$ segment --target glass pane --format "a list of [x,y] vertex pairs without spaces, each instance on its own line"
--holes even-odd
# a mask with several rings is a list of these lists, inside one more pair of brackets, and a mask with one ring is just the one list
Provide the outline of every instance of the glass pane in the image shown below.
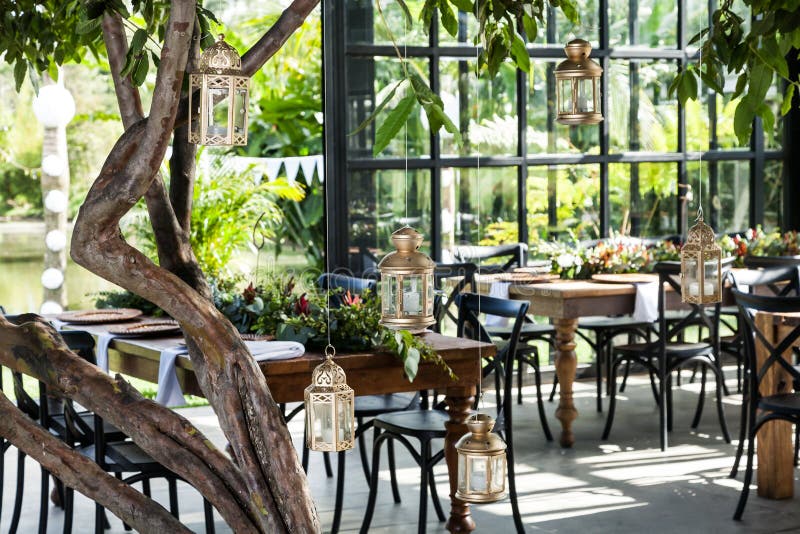
[[396,316],[397,278],[393,275],[385,274],[381,276],[381,282],[380,280],[382,294],[381,298],[382,312],[383,315]]
[[[722,161],[717,164],[716,177],[714,175],[714,168],[712,164],[712,206],[719,214],[714,228],[717,233],[724,233],[739,232],[747,229],[750,225],[750,164],[746,161]],[[716,192],[713,186],[715,178],[719,182]]]
[[466,456],[459,454],[458,457],[458,491],[465,492],[467,488],[467,474],[466,469],[467,465]]
[[634,164],[609,164],[609,216],[611,229],[633,236],[663,236],[677,233],[679,227],[677,219],[677,206],[675,196],[678,178],[676,163],[638,163]]
[[492,459],[492,478],[490,491],[493,493],[502,493],[505,489],[505,479],[506,459],[505,455],[498,455]]
[[573,234],[579,239],[592,239],[600,237],[599,222],[599,165],[570,165],[556,166],[530,166],[528,172],[526,201],[528,212],[528,224],[530,239],[552,239]]
[[441,198],[442,206],[441,210],[443,262],[453,260],[450,251],[457,245],[470,244],[491,245],[518,241],[517,216],[517,168],[513,167],[473,169],[459,168],[444,168],[441,172],[442,194]]
[[348,44],[369,44],[392,45],[392,35],[398,44],[419,45],[427,45],[429,40],[424,28],[419,24],[416,16],[424,3],[418,0],[408,0],[407,4],[414,18],[414,24],[408,24],[399,3],[392,1],[380,0],[380,11],[375,0],[347,0],[345,8],[346,31],[342,30],[342,35],[346,35]]
[[425,315],[433,315],[434,307],[434,278],[432,274],[428,274],[430,275],[426,275],[427,280],[426,282],[427,286],[426,305]]
[[594,106],[594,93],[593,89],[594,83],[594,79],[581,79],[577,81],[577,112],[586,112],[591,113],[595,111]]
[[558,81],[559,87],[559,113],[573,113],[572,85],[573,79],[563,79]]
[[[403,77],[401,63],[395,58],[348,58],[347,132],[354,132],[361,123],[371,115],[377,105],[382,102],[399,80]],[[427,118],[419,105],[415,103],[403,130],[390,141],[388,145],[377,157],[384,158],[424,157],[430,155],[430,136]],[[376,132],[389,114],[403,98],[410,94],[410,90],[405,87],[398,90],[391,101],[377,118],[357,134],[347,136],[349,158],[372,158]],[[410,60],[424,73],[428,70],[428,60]]]
[[702,104],[696,100],[688,100],[685,107],[686,125],[686,142],[687,150],[692,151],[705,151],[709,149],[710,139],[709,127],[710,123],[709,112],[708,106],[710,101],[710,96],[707,92],[703,97]]
[[440,130],[441,148],[443,156],[460,155],[499,155],[512,156],[517,154],[517,134],[518,128],[516,106],[516,70],[511,63],[504,63],[495,78],[490,81],[488,76],[485,72],[476,81],[475,60],[449,60],[441,59],[440,64],[441,94],[445,112],[460,130],[464,142],[462,147],[456,146],[453,136],[444,130]]
[[376,267],[379,260],[386,252],[394,250],[390,237],[392,232],[407,224],[423,234],[426,238],[420,250],[429,254],[431,223],[430,174],[429,170],[409,170],[407,176],[405,170],[382,170],[378,171],[353,171],[349,177],[347,215],[349,219],[349,253],[351,261],[350,269],[357,274]]
[[228,137],[228,122],[230,101],[228,97],[229,93],[227,89],[218,88],[208,89],[207,95],[208,101],[207,134],[217,136]]
[[351,399],[348,395],[341,394],[337,396],[337,423],[338,427],[337,432],[338,437],[337,441],[340,442],[351,441],[353,438],[354,421],[353,420],[353,409]]
[[740,145],[734,130],[734,121],[735,111],[740,99],[731,100],[729,95],[726,96],[716,95],[716,127],[717,145],[719,149],[728,150],[737,150],[748,149],[749,147]]
[[471,456],[467,458],[470,463],[470,469],[469,486],[470,492],[481,493],[485,493],[487,489],[487,460],[483,457],[477,457]]
[[[445,46],[461,45],[462,46],[474,46],[474,40],[477,35],[478,29],[478,22],[476,18],[463,12],[458,12],[457,16],[459,24],[459,33],[455,36],[451,36],[444,27],[441,21],[441,17],[439,17],[439,29],[438,34],[439,44]],[[455,7],[453,9],[455,14]]]
[[668,61],[644,62],[613,60],[607,73],[609,88],[609,109],[606,113],[610,134],[610,152],[642,151],[655,152],[669,152],[677,150],[677,101],[675,97],[668,97],[668,87],[677,72],[677,63]]
[[325,402],[320,399],[320,395],[312,397],[313,407],[313,430],[315,438],[315,442],[320,443],[333,443],[333,408],[330,402]]
[[[579,153],[584,154],[599,154],[599,127],[595,125],[567,126],[556,122],[556,81],[553,73],[557,63],[551,61],[535,60],[531,62],[530,89],[527,96],[527,150],[529,154]],[[566,93],[571,94],[570,82],[566,81]],[[563,109],[571,110],[571,100]]]
[[[632,46],[650,48],[677,48],[678,11],[674,0],[609,0],[608,7],[610,29],[609,38],[611,46]],[[695,34],[698,29],[689,33]]]
[[244,133],[246,126],[245,122],[247,106],[247,91],[241,88],[236,90],[234,104],[234,133],[238,135]]
[[784,229],[783,198],[783,162],[780,160],[768,160],[765,162],[764,179],[764,229],[768,231],[774,229]]
[[405,275],[403,278],[403,293],[402,306],[403,316],[420,316],[422,308],[422,277],[418,275]]

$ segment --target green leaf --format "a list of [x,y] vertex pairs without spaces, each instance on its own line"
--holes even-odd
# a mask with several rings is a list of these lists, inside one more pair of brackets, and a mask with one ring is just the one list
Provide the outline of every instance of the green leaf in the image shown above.
[[438,2],[437,0],[425,0],[424,4],[419,17],[422,22],[424,31],[427,35],[430,31],[432,23],[433,14]]
[[439,0],[438,4],[442,25],[451,36],[456,37],[458,33],[458,21],[447,0]]
[[[353,131],[348,135],[354,135],[361,131],[374,121],[377,116],[394,97],[397,90],[407,80],[403,79],[397,82],[370,115]],[[303,108],[304,110],[306,105],[303,101]]]
[[389,114],[381,125],[377,128],[373,149],[373,153],[376,157],[387,147],[389,143],[406,123],[416,103],[416,98],[414,94],[409,94],[401,100],[398,104]]
[[755,112],[750,103],[749,96],[745,96],[739,103],[736,108],[734,118],[734,131],[739,141],[740,145],[747,146],[750,138],[753,120],[755,116]]
[[538,28],[536,20],[532,17],[525,13],[524,12],[522,19],[523,26],[528,42],[531,42],[535,41],[538,35]]
[[795,92],[796,86],[795,84],[789,84],[786,88],[783,100],[781,107],[781,115],[786,115],[789,111],[791,109],[793,97]]
[[143,55],[138,59],[136,61],[136,65],[131,76],[132,82],[135,86],[140,86],[145,82],[146,78],[149,68],[149,59],[148,55]]
[[420,352],[417,348],[409,347],[406,353],[404,361],[404,371],[410,382],[413,382],[417,374],[420,360]]
[[405,1],[406,0],[396,0],[402,11],[406,19],[406,23],[410,28],[413,24],[413,18],[409,9]]
[[27,70],[28,65],[26,60],[22,58],[18,58],[14,66],[14,76],[16,91],[19,92],[22,85],[24,81]]
[[451,3],[460,11],[467,13],[474,13],[475,8],[473,2],[470,0],[450,0]]
[[770,106],[765,103],[761,103],[756,110],[757,114],[761,117],[763,124],[763,130],[771,140],[774,136],[774,127],[775,119],[774,114]]
[[761,55],[775,70],[782,78],[788,78],[789,75],[788,66],[784,56],[780,50],[774,35],[769,38],[762,39],[761,49],[760,51]]
[[765,64],[759,62],[752,67],[750,73],[750,81],[748,94],[752,101],[753,102],[762,102],[765,98],[771,84],[773,76],[773,72],[771,68]]
[[519,36],[519,35],[514,32],[511,45],[511,52],[515,60],[517,66],[522,70],[529,73],[530,67],[530,58],[525,44]]
[[561,0],[559,3],[562,11],[565,15],[569,21],[570,21],[574,24],[578,24],[580,20],[576,5],[570,0]]
[[736,84],[734,93],[732,95],[733,100],[742,94],[747,84],[748,78],[746,73],[741,73],[737,79],[737,83]]
[[140,54],[142,50],[147,39],[147,32],[142,29],[137,29],[134,33],[130,43],[129,50],[133,55]]
[[76,25],[76,30],[75,30],[78,35],[84,35],[89,34],[96,30],[100,28],[101,22],[101,18],[91,18],[93,19],[83,20],[79,21]]

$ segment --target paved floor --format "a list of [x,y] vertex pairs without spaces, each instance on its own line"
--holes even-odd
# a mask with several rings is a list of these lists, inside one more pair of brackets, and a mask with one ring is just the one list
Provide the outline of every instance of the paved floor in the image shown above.
[[[800,496],[786,501],[769,501],[758,497],[752,491],[742,523],[731,519],[742,481],[727,478],[735,448],[722,440],[713,405],[708,403],[698,431],[688,429],[697,396],[697,386],[684,384],[683,391],[675,394],[677,416],[669,450],[663,454],[658,447],[657,412],[646,380],[636,377],[620,401],[610,441],[599,440],[605,416],[595,412],[593,382],[576,383],[576,401],[580,415],[575,424],[576,445],[566,450],[545,441],[536,415],[533,391],[528,387],[525,402],[515,413],[515,445],[520,503],[527,532],[589,533],[800,532]],[[376,514],[370,531],[377,533],[403,533],[416,531],[418,507],[418,471],[406,453],[399,449],[398,457],[402,504],[393,504],[387,477],[382,477]],[[348,454],[347,485],[342,532],[358,532],[368,494],[357,454]],[[312,453],[309,480],[326,531],[332,521],[335,480],[326,478],[320,454]],[[472,507],[479,532],[513,532],[510,503],[506,500],[494,504]],[[23,518],[19,532],[24,534],[37,531],[39,475],[37,466],[28,459]],[[203,532],[202,500],[193,489],[183,485],[180,492],[181,519],[193,530]],[[215,442],[224,442],[212,412],[207,407],[181,410]],[[14,450],[6,455],[7,466],[0,531],[7,532],[14,492]],[[94,527],[92,503],[78,495],[74,532],[92,532]],[[740,397],[734,394],[724,400],[732,436],[737,437]],[[48,532],[61,532],[63,511],[50,509]],[[443,465],[435,472],[440,495],[447,495],[447,478]],[[446,532],[429,505],[428,532]],[[166,487],[154,482],[154,496],[161,502],[166,503]],[[297,445],[302,435],[302,422],[296,421],[289,424]],[[551,427],[556,430],[555,403],[546,405]],[[120,520],[110,517],[113,534],[124,532]],[[219,519],[216,532],[229,532]]]

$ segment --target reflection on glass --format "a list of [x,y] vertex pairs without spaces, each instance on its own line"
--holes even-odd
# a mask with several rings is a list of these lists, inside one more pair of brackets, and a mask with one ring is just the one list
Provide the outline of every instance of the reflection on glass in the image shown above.
[[578,92],[577,99],[577,112],[594,112],[594,97],[593,92],[594,80],[590,79],[581,79],[576,82]]
[[247,102],[246,100],[247,90],[243,88],[238,88],[234,94],[234,112],[233,121],[234,133],[238,135],[244,133],[246,126],[245,122]]
[[422,296],[420,292],[421,286],[421,277],[414,275],[405,275],[403,282],[403,316],[419,316],[422,308]]
[[396,307],[396,294],[397,280],[395,276],[390,274],[383,275],[380,283],[382,290],[381,302],[382,306],[382,315],[389,316],[396,316],[397,312]]
[[780,228],[784,228],[783,197],[783,162],[780,160],[769,160],[765,163],[764,178],[764,229],[768,231],[772,229]]
[[469,480],[470,492],[485,492],[487,488],[487,471],[488,463],[486,457],[474,456],[467,456],[468,460],[470,463],[470,475]]
[[208,89],[207,117],[208,125],[207,131],[209,135],[218,135],[224,137],[228,136],[228,130],[229,102],[228,98],[229,94],[227,89],[217,88]]
[[337,429],[338,441],[341,442],[349,441],[353,439],[352,430],[355,426],[351,418],[353,411],[349,395],[337,395],[336,399],[337,417]]
[[333,428],[334,424],[333,417],[333,407],[328,403],[321,402],[316,398],[313,407],[314,412],[313,421],[314,426],[313,430],[316,443],[333,443]]
[[559,112],[562,113],[573,113],[572,89],[573,83],[572,79],[559,80],[560,101]]

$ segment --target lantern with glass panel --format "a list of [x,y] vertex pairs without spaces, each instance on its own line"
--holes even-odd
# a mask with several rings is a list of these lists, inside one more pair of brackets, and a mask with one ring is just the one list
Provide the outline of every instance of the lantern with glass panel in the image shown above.
[[190,75],[189,107],[190,113],[189,142],[204,145],[247,145],[247,112],[249,97],[249,78],[242,74],[240,57],[236,50],[224,41],[224,35],[219,35],[218,41],[203,52],[199,60],[198,71]]
[[491,417],[485,414],[478,413],[469,417],[465,422],[470,432],[460,438],[456,445],[458,460],[458,473],[456,497],[464,502],[475,503],[487,503],[496,501],[503,498],[506,492],[506,443],[496,434],[492,432],[495,422]]
[[329,345],[326,349],[326,360],[314,369],[312,376],[312,383],[305,389],[304,396],[306,420],[306,445],[310,450],[328,452],[334,452],[352,449],[354,445],[354,391],[347,385],[344,370],[333,361],[333,347]]
[[391,237],[393,244],[397,250],[386,255],[378,265],[381,276],[381,325],[391,329],[406,329],[412,331],[421,331],[435,323],[434,314],[434,270],[435,264],[431,258],[418,250],[423,241],[423,236],[410,227],[404,227],[394,232]]
[[600,97],[599,82],[603,69],[595,62],[589,58],[592,48],[589,42],[581,39],[576,39],[569,42],[564,49],[568,59],[560,63],[555,70],[555,76],[557,88],[557,122],[568,125],[596,124],[604,120],[600,110]]
[[721,302],[722,298],[722,291],[721,248],[716,242],[716,237],[711,227],[704,223],[702,213],[700,213],[696,224],[689,230],[686,241],[681,250],[681,290],[683,302],[694,304],[705,304]]

